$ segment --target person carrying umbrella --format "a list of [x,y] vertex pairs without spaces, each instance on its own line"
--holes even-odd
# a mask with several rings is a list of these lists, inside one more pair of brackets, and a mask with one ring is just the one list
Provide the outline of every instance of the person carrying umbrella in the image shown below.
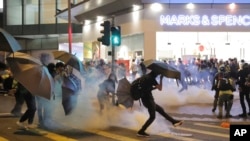
[[104,82],[103,82],[99,85],[99,89],[97,95],[98,100],[100,107],[100,112],[101,114],[104,109],[104,106],[107,106],[108,108],[109,102],[109,95],[112,94],[112,103],[113,105],[117,104],[115,102],[115,84],[117,81],[116,75],[113,73],[111,73],[108,78],[109,79],[104,80]]
[[151,72],[143,76],[145,78],[142,85],[142,89],[143,94],[141,98],[141,100],[144,106],[148,109],[149,117],[148,119],[137,133],[137,136],[149,137],[150,135],[145,132],[145,131],[151,124],[154,120],[155,119],[156,111],[161,114],[164,118],[172,123],[174,127],[181,125],[182,125],[183,121],[177,120],[173,118],[165,112],[163,108],[157,104],[155,102],[152,94],[152,90],[157,89],[161,91],[162,89],[162,83],[163,75],[160,76],[160,82],[159,84],[156,80],[156,77],[160,74],[158,74],[153,71],[151,71]]
[[[19,92],[23,94],[24,98],[25,101],[27,106],[27,110],[25,112],[21,117],[21,118],[15,123],[19,126],[23,128],[36,128],[36,127],[33,123],[36,110],[36,103],[35,96],[30,93],[22,84],[18,82],[18,84],[17,88],[19,91]],[[26,121],[28,120],[28,126],[25,126],[24,123]]]

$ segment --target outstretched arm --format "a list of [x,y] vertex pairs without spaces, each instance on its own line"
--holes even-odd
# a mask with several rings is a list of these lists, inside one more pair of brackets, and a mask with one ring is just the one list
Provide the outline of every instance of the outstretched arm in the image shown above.
[[163,75],[161,75],[160,78],[160,83],[154,87],[161,91],[162,89],[162,85]]

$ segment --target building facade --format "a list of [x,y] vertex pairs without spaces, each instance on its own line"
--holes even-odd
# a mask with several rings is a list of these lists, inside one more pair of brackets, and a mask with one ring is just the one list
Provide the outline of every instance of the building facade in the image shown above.
[[[187,2],[183,0],[178,3],[168,2],[162,2],[156,7],[156,11],[152,9],[153,3],[146,0],[130,0],[142,6],[139,10],[131,10],[128,12],[116,12],[114,15],[114,25],[121,25],[122,42],[121,46],[115,48],[115,60],[130,60],[136,58],[167,60],[170,59],[175,60],[179,58],[189,59],[194,57],[207,59],[211,58],[226,59],[234,57],[240,59],[250,60],[246,53],[249,52],[250,36],[250,20],[249,16],[250,10],[250,3],[246,1],[242,0],[234,4],[234,10],[229,3],[224,3],[220,1],[206,1],[193,5],[193,9],[187,8]],[[57,0],[53,1],[47,0],[4,0],[4,7],[3,18],[4,20],[3,27],[17,38],[22,45],[27,50],[39,50],[58,49],[61,43],[68,43],[68,20],[67,12],[69,12],[67,0]],[[72,20],[73,42],[78,43],[82,43],[83,49],[83,55],[81,59],[111,59],[111,47],[102,46],[96,39],[101,36],[100,32],[101,28],[100,24],[105,20],[112,20],[111,15],[106,15],[106,18],[101,21],[93,21],[87,25],[84,21],[89,18],[91,11],[84,11],[87,15],[73,15]],[[72,1],[72,10],[76,11],[93,1],[92,5],[96,0],[90,1]],[[101,6],[91,10],[98,12],[103,10]],[[117,7],[122,4],[117,2]],[[109,0],[104,2],[108,2],[113,3]]]

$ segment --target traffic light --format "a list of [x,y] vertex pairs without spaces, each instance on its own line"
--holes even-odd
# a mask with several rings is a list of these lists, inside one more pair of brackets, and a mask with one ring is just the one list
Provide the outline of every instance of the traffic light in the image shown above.
[[111,27],[111,34],[112,32],[111,40],[112,46],[120,46],[121,44],[121,27],[119,26],[115,26],[117,27]]
[[103,26],[103,30],[102,30],[99,32],[103,34],[103,36],[98,38],[97,40],[100,42],[102,42],[103,45],[109,46],[110,44],[110,21],[105,21],[100,25]]

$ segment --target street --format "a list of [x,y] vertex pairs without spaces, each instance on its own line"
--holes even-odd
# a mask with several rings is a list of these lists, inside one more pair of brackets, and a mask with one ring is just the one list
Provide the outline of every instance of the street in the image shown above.
[[[5,96],[0,93],[0,104],[1,102],[0,111],[0,141],[21,141],[25,140],[48,141],[56,140],[61,141],[85,141],[89,140],[114,141],[138,141],[142,140],[151,141],[159,141],[163,140],[174,141],[180,140],[189,141],[197,141],[201,140],[210,141],[229,141],[229,128],[222,128],[220,125],[225,119],[220,120],[216,118],[216,114],[211,112],[211,104],[207,103],[186,104],[181,106],[173,105],[165,107],[169,114],[178,119],[184,120],[184,124],[179,127],[173,127],[169,122],[164,120],[161,116],[157,115],[155,120],[152,125],[148,128],[147,132],[151,135],[149,138],[139,137],[136,136],[137,131],[147,118],[147,113],[143,107],[139,106],[138,101],[135,104],[134,110],[123,109],[119,107],[112,109],[111,114],[100,115],[96,110],[89,110],[89,108],[98,107],[95,98],[92,99],[88,102],[83,102],[79,99],[82,106],[76,110],[74,114],[69,116],[62,115],[62,109],[58,108],[57,109],[54,114],[57,115],[53,120],[53,128],[49,129],[43,129],[39,128],[36,130],[32,130],[28,131],[22,130],[16,125],[16,121],[18,121],[19,117],[15,117],[9,113],[14,104],[14,96]],[[232,124],[249,124],[249,117],[246,119],[242,119],[235,117],[228,120]],[[232,110],[232,114],[235,115],[239,113],[239,101],[237,98],[234,103],[235,105]],[[37,114],[34,121],[37,123]],[[90,104],[92,106],[86,106]],[[25,106],[22,108],[25,110]],[[91,101],[92,105],[89,102]]]

